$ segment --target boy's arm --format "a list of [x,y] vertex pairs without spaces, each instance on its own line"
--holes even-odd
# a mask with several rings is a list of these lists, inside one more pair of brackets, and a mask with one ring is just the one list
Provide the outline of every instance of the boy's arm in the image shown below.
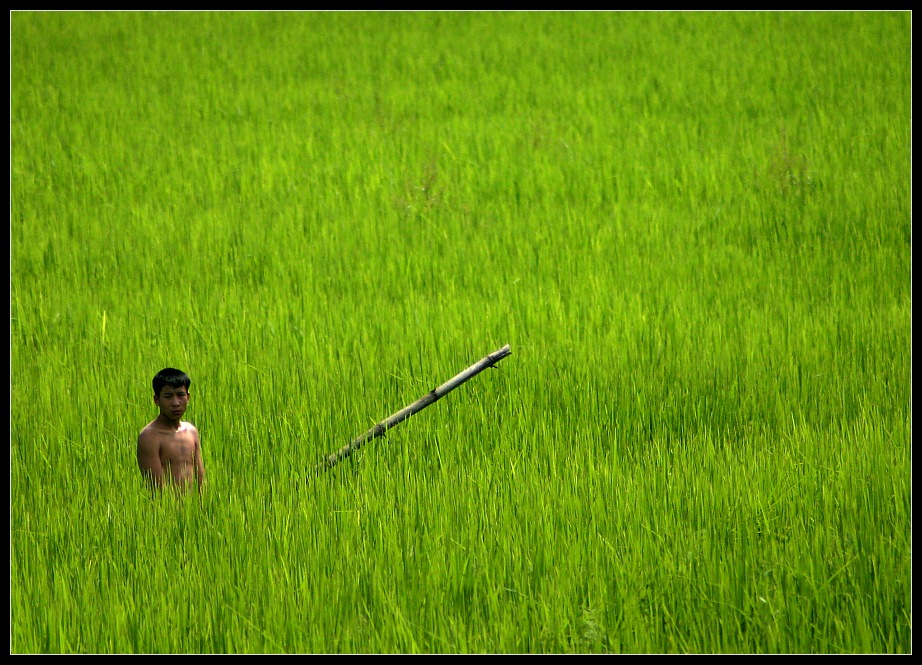
[[205,482],[205,472],[201,447],[200,438],[197,430],[195,430],[195,442],[194,461],[195,471],[198,488],[200,493],[204,490]]
[[152,486],[158,487],[163,485],[163,468],[160,460],[159,449],[160,446],[158,437],[143,432],[138,436],[137,451],[137,459],[139,468],[142,474]]

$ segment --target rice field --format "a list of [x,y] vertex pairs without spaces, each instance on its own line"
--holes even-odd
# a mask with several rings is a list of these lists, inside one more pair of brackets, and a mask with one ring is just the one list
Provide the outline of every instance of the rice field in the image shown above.
[[[12,12],[10,20],[10,653],[471,654],[911,653],[911,372],[912,30],[909,12]],[[201,432],[208,486],[204,498],[149,497],[135,462],[136,434],[156,416],[150,381],[168,365],[192,376],[189,419]],[[318,477],[311,470],[325,456],[507,342],[513,354]]]

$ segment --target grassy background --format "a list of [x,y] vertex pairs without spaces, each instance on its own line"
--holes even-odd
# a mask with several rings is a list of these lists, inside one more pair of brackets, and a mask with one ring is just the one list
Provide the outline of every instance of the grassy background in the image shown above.
[[[911,13],[119,13],[11,13],[11,652],[887,652],[911,651]],[[154,416],[148,381],[163,366],[180,366],[193,376],[190,418],[201,430],[211,488],[204,505],[146,500],[134,459],[135,434]],[[317,459],[507,342],[513,355],[317,481],[304,481]]]

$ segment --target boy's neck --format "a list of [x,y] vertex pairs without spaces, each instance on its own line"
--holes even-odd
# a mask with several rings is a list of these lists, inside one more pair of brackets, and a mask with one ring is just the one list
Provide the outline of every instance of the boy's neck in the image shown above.
[[160,414],[157,419],[158,423],[162,426],[166,428],[175,429],[179,429],[181,425],[181,418],[177,419],[172,419],[167,416]]

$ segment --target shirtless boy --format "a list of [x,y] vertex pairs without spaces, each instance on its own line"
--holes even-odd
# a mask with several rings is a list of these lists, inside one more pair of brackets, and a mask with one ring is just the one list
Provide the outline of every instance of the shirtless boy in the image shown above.
[[174,368],[167,368],[160,371],[153,379],[153,401],[159,409],[159,415],[140,432],[137,443],[137,459],[140,470],[154,491],[168,485],[182,491],[189,489],[194,480],[200,494],[204,491],[205,477],[199,434],[195,426],[182,420],[188,405],[191,380],[187,374]]

